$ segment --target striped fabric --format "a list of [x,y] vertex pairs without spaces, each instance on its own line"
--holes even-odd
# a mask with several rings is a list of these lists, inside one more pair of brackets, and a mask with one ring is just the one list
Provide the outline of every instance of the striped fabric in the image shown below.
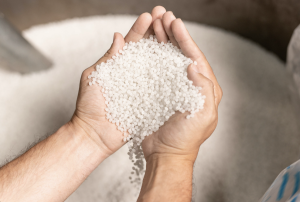
[[280,173],[271,186],[264,195],[260,201],[261,202],[300,202],[300,160],[289,166]]

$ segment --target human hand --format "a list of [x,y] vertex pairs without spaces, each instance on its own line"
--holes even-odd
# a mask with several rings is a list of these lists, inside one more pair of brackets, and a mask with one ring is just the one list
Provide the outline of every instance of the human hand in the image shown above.
[[142,143],[143,152],[147,162],[150,157],[175,157],[178,159],[182,159],[187,160],[193,163],[196,159],[200,145],[212,134],[216,127],[218,119],[218,108],[222,95],[222,91],[210,66],[204,55],[192,39],[185,27],[181,19],[176,19],[171,11],[165,13],[161,19],[156,19],[153,24],[154,30],[159,43],[162,41],[166,43],[168,39],[176,46],[182,49],[184,55],[197,62],[197,65],[192,64],[189,66],[187,71],[189,80],[192,80],[194,85],[202,87],[201,93],[206,96],[204,108],[195,114],[195,117],[186,120],[187,113],[176,112],[164,125],[160,127],[158,131],[147,137],[146,137]]
[[97,85],[88,86],[90,79],[87,77],[95,70],[96,65],[105,62],[118,52],[125,44],[125,42],[131,41],[136,42],[143,38],[147,38],[149,35],[154,34],[152,23],[155,19],[160,18],[167,11],[162,7],[158,6],[153,9],[151,14],[147,13],[144,13],[140,15],[124,39],[120,33],[115,33],[113,43],[111,47],[102,58],[98,60],[95,64],[83,71],[82,76],[81,76],[79,92],[77,100],[75,112],[70,122],[73,127],[77,130],[81,130],[99,146],[102,152],[107,157],[124,145],[123,134],[117,128],[115,124],[109,122],[106,118],[106,113],[104,109],[106,108],[105,101],[101,91],[101,87]]

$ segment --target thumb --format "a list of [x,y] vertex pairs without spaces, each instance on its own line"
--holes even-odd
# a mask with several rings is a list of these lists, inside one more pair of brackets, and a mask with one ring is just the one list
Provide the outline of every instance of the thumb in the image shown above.
[[116,53],[124,47],[125,43],[123,36],[119,33],[115,33],[113,38],[113,42],[109,50],[105,53],[103,57],[101,58],[94,64],[85,70],[84,71],[82,75],[81,81],[84,82],[86,82],[87,78],[95,69],[96,65],[102,63],[102,62],[106,62],[107,60],[112,58]]
[[118,54],[118,51],[122,49],[125,44],[125,41],[122,35],[121,34],[116,32],[115,34],[114,32],[113,42],[110,48],[104,55],[97,63],[98,64],[112,58],[112,56],[114,56],[117,52]]
[[202,88],[200,92],[204,95],[206,96],[205,104],[209,106],[214,107],[216,106],[216,103],[214,93],[214,86],[213,82],[202,74],[198,72],[196,65],[192,64],[187,68],[187,76],[189,80],[193,81],[193,85],[196,86],[200,87]]

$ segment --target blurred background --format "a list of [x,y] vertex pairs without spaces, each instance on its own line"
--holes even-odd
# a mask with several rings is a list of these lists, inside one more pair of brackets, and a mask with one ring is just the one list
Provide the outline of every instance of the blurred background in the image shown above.
[[[224,92],[224,97],[220,106],[219,124],[213,135],[201,148],[195,167],[194,201],[223,202],[258,201],[281,170],[300,158],[300,106],[299,102],[300,82],[300,33],[293,32],[300,23],[300,1],[296,0],[153,0],[51,0],[0,0],[0,91],[0,163],[10,159],[24,150],[26,146],[46,134],[50,134],[69,120],[74,110],[80,73],[104,54],[111,44],[113,32],[118,31],[125,35],[138,15],[144,12],[151,12],[154,6],[161,5],[174,12],[175,16],[184,20],[192,36],[210,62]],[[67,201],[134,201],[135,197],[131,190],[128,178],[131,166],[124,147],[98,167],[93,173]]]
[[218,27],[235,32],[260,44],[267,49],[272,51],[285,61],[287,46],[293,31],[300,22],[300,2],[296,0],[244,0],[242,1],[236,0],[153,0],[149,1],[145,0],[82,0],[54,0],[50,1],[44,0],[0,0],[0,10],[20,31],[35,25],[77,17],[82,17],[94,15],[117,14],[131,14],[138,15],[146,11],[150,12],[155,5],[161,5],[174,12],[180,18],[185,20],[197,22]]

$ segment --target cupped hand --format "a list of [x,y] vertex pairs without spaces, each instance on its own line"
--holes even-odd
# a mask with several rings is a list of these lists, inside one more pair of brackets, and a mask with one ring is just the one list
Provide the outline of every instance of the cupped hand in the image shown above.
[[204,55],[190,36],[181,19],[176,19],[173,13],[169,11],[164,14],[161,19],[154,20],[153,26],[155,34],[159,42],[163,41],[166,43],[169,39],[172,43],[172,44],[181,48],[184,55],[197,62],[197,65],[192,64],[187,68],[188,78],[193,81],[194,86],[201,86],[202,88],[201,93],[206,96],[204,108],[195,114],[195,116],[189,119],[186,119],[187,113],[176,112],[164,125],[160,127],[158,131],[147,137],[146,137],[142,143],[143,150],[146,161],[151,156],[160,156],[182,158],[194,162],[196,159],[200,145],[212,134],[216,127],[218,119],[218,106],[221,100],[222,95],[222,91],[210,66]]
[[136,42],[143,38],[147,38],[149,35],[154,34],[153,27],[152,25],[154,20],[161,17],[166,11],[162,6],[158,6],[153,9],[152,14],[144,13],[140,15],[124,39],[120,33],[115,33],[112,46],[105,54],[102,58],[98,60],[95,64],[83,71],[80,82],[79,94],[78,95],[75,112],[70,122],[73,127],[77,130],[81,130],[98,145],[106,157],[107,157],[124,145],[122,132],[118,131],[115,124],[110,123],[106,118],[105,107],[105,100],[102,94],[100,86],[96,85],[89,86],[89,81],[88,77],[95,69],[96,65],[105,62],[118,52],[125,44],[125,42],[131,41]]

